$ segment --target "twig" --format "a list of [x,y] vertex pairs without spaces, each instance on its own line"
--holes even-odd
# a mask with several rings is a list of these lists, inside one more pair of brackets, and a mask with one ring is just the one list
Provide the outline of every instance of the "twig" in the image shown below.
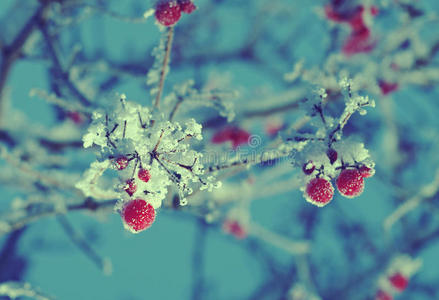
[[39,22],[42,17],[45,10],[47,4],[42,4],[36,11],[28,21],[19,32],[15,38],[10,45],[2,45],[1,51],[2,57],[2,62],[0,66],[0,104],[2,100],[4,95],[4,88],[12,66],[15,60],[19,58],[21,50],[23,46],[35,29],[35,25]]
[[54,45],[52,39],[49,34],[46,24],[44,20],[39,20],[38,26],[48,49],[48,53],[54,66],[54,67],[59,74],[60,75],[56,77],[61,80],[67,88],[72,94],[74,96],[85,106],[90,106],[91,104],[90,102],[69,78],[69,74],[63,67]]
[[421,202],[434,196],[438,192],[439,188],[439,169],[438,169],[435,176],[434,180],[430,183],[422,187],[418,193],[403,203],[393,211],[393,213],[388,216],[384,221],[383,226],[386,231],[389,231],[394,224],[400,219],[404,216],[418,207]]
[[172,121],[177,111],[181,105],[183,103],[184,99],[183,97],[178,97],[177,101],[174,106],[170,113],[169,117],[169,121]]
[[44,173],[31,168],[30,165],[28,165],[19,160],[19,158],[15,157],[9,153],[4,147],[0,147],[0,157],[4,159],[12,166],[31,177],[37,182],[41,182],[44,185],[50,187],[54,187],[62,189],[67,189],[77,192],[76,188],[71,184],[65,184],[62,180],[58,180],[55,176],[51,176]]
[[163,61],[162,68],[160,74],[160,79],[157,93],[154,105],[155,108],[159,108],[160,101],[164,86],[164,82],[167,74],[168,63],[170,58],[171,51],[173,38],[174,29],[172,25],[171,27],[168,28],[167,45],[166,43],[165,56]]
[[39,212],[29,214],[21,218],[15,220],[9,221],[0,221],[0,236],[18,229],[26,225],[45,217],[60,215],[64,214],[70,211],[80,211],[82,210],[95,211],[113,208],[117,201],[116,199],[113,199],[105,201],[96,201],[91,198],[86,198],[83,202],[76,204],[71,204],[67,206],[65,210],[60,210],[54,205],[50,206],[43,210],[37,211]]
[[309,252],[310,248],[310,243],[307,241],[294,241],[284,237],[265,228],[260,225],[255,223],[251,223],[249,227],[250,227],[250,234],[256,238],[264,241],[285,251],[293,255],[299,255],[304,254]]
[[203,297],[205,288],[204,281],[204,252],[206,251],[207,235],[208,233],[207,228],[207,224],[201,219],[197,219],[197,229],[192,252],[192,300],[201,300],[206,299]]
[[66,234],[71,240],[90,260],[106,275],[110,275],[112,271],[112,265],[110,260],[101,257],[89,244],[73,227],[66,217],[66,216],[62,215],[58,215],[57,219]]

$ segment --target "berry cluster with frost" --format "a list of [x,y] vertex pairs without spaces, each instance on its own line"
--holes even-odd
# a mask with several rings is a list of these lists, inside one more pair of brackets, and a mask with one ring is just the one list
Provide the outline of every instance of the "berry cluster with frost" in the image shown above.
[[201,160],[202,154],[190,148],[189,141],[202,139],[201,126],[192,119],[188,120],[183,127],[180,123],[168,121],[161,114],[153,114],[148,108],[127,100],[123,94],[118,101],[107,109],[94,112],[92,122],[83,139],[85,149],[94,145],[100,150],[97,162],[92,163],[89,170],[85,172],[83,179],[75,185],[88,196],[97,197],[106,189],[99,188],[98,179],[108,169],[116,170],[121,182],[114,185],[110,196],[116,195],[121,201],[116,208],[123,212],[124,204],[132,199],[143,199],[155,209],[159,208],[166,196],[169,186],[173,185],[179,194],[181,206],[186,204],[185,197],[193,192],[194,186],[209,190],[220,185],[210,176],[205,176]]
[[323,206],[329,203],[332,199],[334,193],[334,189],[331,181],[334,181],[340,194],[348,198],[352,198],[360,195],[364,188],[364,178],[373,176],[374,172],[374,163],[370,159],[369,154],[362,143],[359,143],[350,139],[334,142],[329,150],[327,143],[320,141],[311,142],[305,146],[301,152],[296,157],[296,164],[301,165],[303,181],[307,183],[304,189],[304,196],[307,201],[318,206]]
[[[407,22],[406,26],[398,27],[386,26],[382,33],[387,32],[378,39],[372,38],[371,23],[374,17],[379,13],[379,9],[364,2],[360,4],[356,1],[331,1],[331,3],[321,10],[321,14],[332,23],[345,24],[349,26],[351,33],[344,43],[343,48],[344,56],[337,53],[330,54],[324,65],[312,68],[312,70],[304,70],[301,75],[304,80],[310,79],[314,82],[325,87],[330,94],[337,95],[337,73],[341,70],[355,69],[354,81],[358,83],[363,89],[381,96],[386,96],[409,85],[422,86],[431,84],[437,81],[439,71],[429,58],[429,49],[436,46],[430,40],[425,38],[422,33],[433,22],[437,22],[437,17],[432,15],[428,17],[418,18],[412,20],[405,9],[400,10],[397,18]],[[353,54],[369,52],[366,56],[360,59],[349,59]],[[378,51],[371,52],[369,51],[377,47]],[[383,11],[388,10],[383,5]]]
[[155,16],[157,21],[161,24],[165,26],[171,26],[177,23],[181,17],[181,13],[191,14],[196,8],[195,4],[190,0],[159,0],[156,5],[155,10]]
[[415,259],[407,255],[397,255],[391,262],[383,275],[381,275],[378,281],[378,288],[375,294],[375,300],[390,300],[394,299],[394,296],[403,292],[407,287],[409,283],[411,277],[415,275],[418,272],[422,265],[422,261],[419,259]]
[[364,148],[364,144],[351,139],[341,139],[343,129],[350,117],[356,112],[365,113],[364,106],[374,106],[373,101],[354,92],[351,81],[343,78],[339,83],[345,97],[345,109],[338,119],[331,118],[324,113],[326,94],[324,90],[319,90],[315,99],[308,100],[304,104],[310,115],[314,117],[312,124],[317,128],[315,134],[298,134],[294,137],[288,139],[287,146],[283,145],[282,147],[291,147],[290,150],[298,152],[294,157],[294,164],[302,169],[302,175],[304,198],[309,202],[320,207],[327,205],[332,200],[334,193],[333,181],[341,195],[350,198],[358,196],[364,191],[364,178],[371,177],[374,173],[374,163],[370,158],[368,150]]

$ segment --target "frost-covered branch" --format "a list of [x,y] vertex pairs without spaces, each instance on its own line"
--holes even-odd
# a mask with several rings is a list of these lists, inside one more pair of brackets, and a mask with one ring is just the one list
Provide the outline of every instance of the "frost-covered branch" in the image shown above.
[[310,243],[307,241],[294,241],[284,237],[267,229],[256,223],[252,222],[250,225],[250,234],[255,236],[255,238],[262,240],[289,253],[293,255],[300,255],[308,253],[310,250]]
[[[166,36],[161,41],[159,46],[155,49],[155,53],[156,59],[153,69],[148,72],[147,84],[151,85],[157,82],[157,86],[151,92],[152,95],[155,95],[154,107],[159,108],[161,98],[163,91],[166,75],[168,74],[169,70],[170,57],[172,48],[172,44],[174,33],[174,27],[172,26],[167,28]],[[159,66],[159,70],[154,69]],[[165,53],[161,53],[162,50]],[[158,76],[158,78],[154,77]]]
[[37,300],[50,300],[55,299],[40,292],[34,288],[28,283],[10,281],[8,282],[0,283],[0,296],[4,296],[8,297],[13,300],[22,297],[26,297]]
[[386,231],[389,231],[393,226],[398,221],[407,214],[416,209],[422,202],[427,200],[431,198],[437,194],[439,190],[439,170],[437,170],[433,181],[426,185],[420,188],[419,192],[405,201],[400,205],[388,216],[386,218],[383,223],[383,226]]
[[70,78],[70,74],[64,67],[59,56],[56,48],[55,47],[53,38],[51,37],[48,29],[47,20],[39,20],[38,25],[40,32],[41,32],[48,50],[48,54],[53,64],[54,68],[58,74],[57,78],[65,85],[72,95],[80,101],[82,105],[86,106],[90,106],[91,104],[90,100],[81,92],[75,84]]

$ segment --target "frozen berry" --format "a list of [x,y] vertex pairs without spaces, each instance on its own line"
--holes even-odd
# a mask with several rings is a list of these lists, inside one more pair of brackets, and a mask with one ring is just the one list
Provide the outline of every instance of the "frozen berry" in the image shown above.
[[313,178],[307,185],[304,195],[305,199],[309,202],[317,206],[321,207],[326,205],[333,199],[334,189],[331,183],[327,180],[323,178]]
[[396,273],[389,277],[389,280],[392,285],[397,291],[401,292],[406,289],[406,288],[408,284],[408,279],[400,273]]
[[363,165],[363,166],[360,167],[359,170],[360,173],[363,178],[367,178],[371,177],[375,174],[375,170]]
[[310,175],[315,169],[315,166],[311,160],[309,161],[303,165],[302,169],[303,171],[306,175]]
[[124,225],[126,229],[134,233],[137,233],[146,229],[149,228],[154,221],[155,217],[155,211],[152,205],[148,203],[142,199],[134,199],[136,200],[131,200],[124,205],[121,213]]
[[393,299],[392,295],[384,291],[380,290],[378,290],[375,296],[375,299],[373,300],[393,300]]
[[135,193],[137,189],[137,185],[136,184],[134,178],[133,178],[126,181],[126,185],[124,189],[127,193],[131,196]]
[[178,0],[179,6],[180,4],[181,11],[187,14],[189,14],[193,12],[196,8],[196,7],[192,1],[190,0]]
[[329,149],[328,149],[326,154],[329,159],[331,164],[335,164],[333,163],[337,160],[338,156],[338,152],[331,148]]
[[336,184],[339,191],[343,196],[350,198],[358,196],[363,192],[364,186],[364,180],[359,171],[355,169],[344,169],[339,175],[336,181]]
[[180,19],[181,15],[181,8],[180,6],[177,2],[177,0],[159,0],[156,6],[155,11],[155,16],[157,21],[161,24],[165,26],[169,26],[173,25]]
[[148,170],[143,168],[138,171],[138,178],[146,183],[150,180],[151,176]]
[[121,170],[125,169],[128,165],[129,161],[127,157],[123,156],[119,156],[116,160],[115,162],[115,166],[117,170]]

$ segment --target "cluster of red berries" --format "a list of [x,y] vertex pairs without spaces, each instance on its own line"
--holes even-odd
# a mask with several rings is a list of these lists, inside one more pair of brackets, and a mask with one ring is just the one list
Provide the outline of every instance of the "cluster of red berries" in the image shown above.
[[171,26],[178,22],[181,16],[181,12],[188,14],[192,13],[196,8],[195,4],[190,0],[159,0],[156,5],[155,10],[155,17],[157,21],[161,24],[165,26]]
[[[124,203],[121,214],[125,228],[135,233],[142,231],[150,227],[155,218],[155,211],[152,205],[141,199],[137,199],[133,200],[130,200]],[[137,186],[135,178],[131,178],[126,181],[124,189],[127,194],[131,197],[137,190]],[[114,164],[117,170],[123,170],[127,168],[129,164],[129,159],[125,156],[120,156],[115,159]],[[146,183],[150,180],[151,176],[150,172],[144,168],[140,168],[137,174],[138,179]]]
[[[336,180],[336,185],[340,194],[348,198],[352,198],[360,195],[364,189],[364,179],[373,176],[374,170],[364,165],[360,165],[355,167],[343,167]],[[308,182],[304,194],[305,199],[309,202],[320,207],[324,206],[332,200],[334,193],[334,188],[330,180],[322,177],[315,177]],[[315,168],[311,160],[304,164],[302,169],[305,174],[309,175],[314,172]],[[332,165],[337,159],[337,152],[333,150],[327,153],[329,159]]]
[[[126,181],[126,185],[124,189],[131,197],[137,190],[137,186],[134,178],[131,178]],[[150,180],[151,176],[148,170],[143,168],[141,168],[138,172],[138,178],[142,181],[146,183]]]
[[[407,277],[402,274],[398,272],[397,272],[387,277],[388,281],[393,290],[392,292],[395,293],[400,293],[404,291],[407,288],[409,281],[408,277]],[[375,300],[393,300],[393,296],[391,292],[386,291],[382,289],[379,289],[376,294],[375,296]]]

